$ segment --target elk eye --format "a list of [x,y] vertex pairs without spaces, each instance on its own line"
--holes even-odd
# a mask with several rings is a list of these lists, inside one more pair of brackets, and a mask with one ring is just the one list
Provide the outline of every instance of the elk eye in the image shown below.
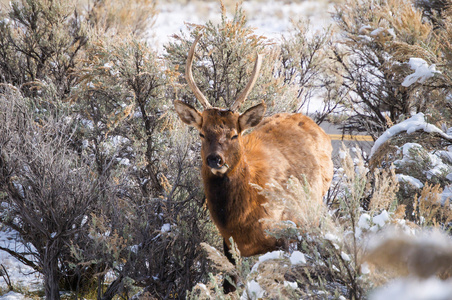
[[237,139],[238,137],[238,135],[235,135],[231,137],[231,140]]
[[201,138],[205,138],[205,136],[201,133],[199,133],[199,135]]

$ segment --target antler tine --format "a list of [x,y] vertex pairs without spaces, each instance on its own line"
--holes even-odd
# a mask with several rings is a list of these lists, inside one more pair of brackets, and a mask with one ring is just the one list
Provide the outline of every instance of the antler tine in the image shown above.
[[202,33],[197,36],[197,37],[193,43],[188,54],[185,71],[186,79],[188,84],[195,95],[195,96],[205,109],[211,108],[212,107],[205,96],[202,93],[197,86],[194,80],[192,70],[192,66],[194,53],[196,46],[196,45],[201,37],[202,37]]
[[238,110],[245,100],[255,84],[259,75],[260,67],[261,69],[262,59],[262,55],[258,54],[256,58],[256,59],[253,71],[250,80],[243,91],[238,97],[237,99],[232,106],[231,110],[234,111]]

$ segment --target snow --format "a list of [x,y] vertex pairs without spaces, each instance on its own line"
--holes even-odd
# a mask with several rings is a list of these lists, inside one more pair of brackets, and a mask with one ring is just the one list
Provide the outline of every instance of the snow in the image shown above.
[[428,153],[429,158],[433,166],[434,167],[426,172],[425,172],[428,179],[430,179],[434,176],[440,176],[446,171],[449,169],[449,166],[443,163],[439,157],[430,153]]
[[286,253],[282,250],[278,250],[270,252],[264,254],[260,256],[258,261],[252,268],[251,272],[255,272],[257,271],[260,264],[268,260],[280,259],[284,258],[284,253]]
[[23,295],[13,291],[11,291],[1,296],[0,295],[0,299],[3,300],[21,300],[30,299],[32,298],[28,298]]
[[[437,151],[427,152],[420,144],[414,143],[407,143],[402,146],[402,150],[403,158],[395,161],[394,160],[394,165],[400,168],[406,163],[415,162],[419,161],[419,157],[412,157],[412,151],[418,152],[427,159],[430,167],[429,169],[423,170],[424,175],[430,180],[434,176],[443,177],[443,174],[447,174],[448,172],[452,171],[452,168],[448,162],[449,156],[449,152],[445,151]],[[416,187],[421,188],[423,187],[423,184],[417,179],[408,175],[397,174],[399,181],[404,181],[409,183]],[[443,158],[447,162],[445,163],[443,162]]]
[[139,245],[133,245],[131,246],[130,247],[130,251],[136,254],[137,254],[140,247]]
[[276,250],[278,251],[267,252],[269,253],[263,254],[263,255],[259,257],[259,263],[261,263],[268,260],[276,259],[280,259],[284,257],[284,254],[285,252],[281,250]]
[[380,27],[381,28],[378,28],[376,29],[371,32],[370,31],[370,35],[375,36],[379,35],[380,33],[385,31],[385,29]]
[[83,216],[83,218],[81,222],[81,226],[84,226],[87,222],[88,220],[88,216],[84,215],[86,216]]
[[[6,269],[12,283],[15,287],[23,287],[30,291],[34,291],[40,289],[42,286],[42,278],[30,267],[25,265],[4,251],[0,251],[0,262]],[[4,230],[0,232],[0,246],[14,250],[20,251],[22,252],[27,251],[21,243],[17,242],[18,238],[16,232],[12,230]],[[25,299],[19,294],[11,292],[0,297],[0,299]],[[7,290],[6,282],[0,276],[0,288]],[[29,259],[33,259],[30,256]],[[7,296],[9,298],[3,298]]]
[[368,264],[369,263],[365,262],[361,264],[360,269],[362,274],[368,274],[370,273],[370,269]]
[[[296,3],[275,1],[269,1],[263,2],[259,0],[244,1],[242,5],[243,10],[247,18],[247,24],[256,29],[256,34],[264,36],[271,39],[279,38],[281,34],[287,32],[292,25],[291,20],[307,19],[311,21],[313,32],[321,29],[331,23],[331,18],[327,11],[331,11],[332,5],[325,1],[312,1],[310,0]],[[170,40],[171,35],[183,32],[187,33],[187,28],[186,24],[204,24],[208,21],[212,21],[215,25],[221,22],[221,12],[219,3],[216,1],[198,3],[194,1],[184,4],[179,4],[163,1],[159,1],[157,8],[159,12],[156,17],[155,22],[151,30],[155,41],[154,45],[161,51],[163,46]],[[231,9],[228,6],[228,15],[232,16],[235,8]]]
[[162,1],[159,1],[157,7],[158,13],[151,31],[153,33],[156,44],[153,44],[159,48],[155,50],[161,51],[163,45],[169,41],[172,34],[177,34],[181,31],[186,31],[186,24],[202,24],[211,19],[214,23],[218,23],[221,17],[218,3],[211,2],[205,3],[203,8],[199,9],[194,3],[180,4]]
[[338,237],[335,235],[331,233],[326,233],[324,237],[327,240],[334,242],[339,241],[339,237]]
[[395,125],[390,128],[383,133],[375,142],[371,150],[370,156],[372,157],[374,155],[381,145],[396,135],[402,132],[407,132],[407,135],[417,131],[422,130],[425,132],[431,133],[435,132],[448,139],[452,139],[452,137],[434,125],[430,124],[425,121],[425,117],[423,113],[418,113],[410,118]]
[[395,30],[393,28],[389,28],[388,30],[387,28],[387,32],[394,38],[396,38]]
[[366,230],[370,228],[371,218],[370,214],[364,213],[360,216],[358,223],[358,227],[362,229],[366,229]]
[[410,86],[416,82],[422,83],[424,82],[429,78],[433,77],[435,73],[441,73],[438,71],[436,71],[436,66],[433,64],[429,66],[427,62],[421,58],[410,58],[409,62],[410,68],[416,71],[412,74],[407,76],[402,83],[402,86],[406,87]]
[[260,287],[259,283],[254,280],[252,280],[246,283],[247,287],[246,290],[242,295],[240,299],[243,300],[251,299],[253,300],[261,298],[264,296],[265,291]]
[[[358,223],[355,232],[355,237],[357,238],[361,238],[363,237],[363,233],[368,231],[376,233],[377,232],[387,224],[390,219],[390,217],[389,213],[385,210],[384,209],[381,213],[372,217],[367,213],[362,213],[358,221]],[[344,257],[343,258],[345,261]]]
[[198,283],[197,286],[198,286],[206,292],[207,296],[210,296],[210,293],[208,289],[205,284],[201,283]]
[[286,288],[288,287],[292,289],[297,289],[298,286],[296,282],[292,282],[284,281],[284,287]]
[[401,147],[402,151],[402,156],[403,154],[402,160],[397,160],[393,163],[396,164],[404,164],[410,162],[416,161],[416,159],[412,157],[411,152],[412,151],[422,151],[423,147],[420,144],[416,143],[406,143]]
[[[291,3],[289,0],[282,3],[279,1],[269,1],[265,4],[260,1],[255,0],[253,1],[244,1],[243,7],[248,17],[249,25],[257,28],[257,33],[271,38],[274,37],[279,37],[279,33],[287,31],[290,28],[292,19],[296,20],[302,16],[316,22],[312,24],[319,29],[329,23],[330,19],[327,13],[331,6],[325,1],[306,1],[299,3]],[[270,24],[268,17],[274,17],[279,15],[284,17],[277,19],[277,23]]]
[[[415,163],[419,160],[419,156],[424,157],[428,162],[429,168],[422,171],[426,178],[430,180],[434,177],[444,178],[452,182],[452,169],[451,162],[452,152],[444,150],[434,150],[429,152],[421,145],[417,143],[406,143],[399,148],[399,154],[402,154],[402,158],[394,161],[394,165],[399,169],[403,169],[403,166],[409,163]],[[439,134],[446,139],[452,140],[451,134],[447,130],[447,133],[435,126],[426,122],[424,114],[418,113],[410,118],[389,128],[382,136],[376,140],[371,150],[371,156],[375,154],[379,147],[384,143],[396,135],[404,131],[410,134],[416,131],[421,130],[429,133],[434,132]],[[396,174],[398,181],[406,183],[418,189],[422,189],[424,185],[420,180],[410,175],[404,174]],[[443,206],[447,200],[452,200],[452,185],[446,185],[441,195],[441,202]],[[418,156],[414,153],[420,153]],[[444,176],[445,173],[449,175]]]
[[370,295],[370,300],[385,300],[389,299],[406,300],[448,300],[452,299],[452,280],[442,280],[432,277],[425,280],[421,280],[416,278],[404,278],[395,280],[387,285],[376,290]]
[[378,215],[373,217],[372,219],[373,223],[374,223],[380,227],[382,227],[388,222],[390,218],[388,212],[385,210],[384,210]]
[[367,31],[368,30],[372,29],[373,28],[369,25],[365,25],[361,26],[361,27],[358,32],[361,34],[365,34]]
[[441,195],[441,204],[444,205],[445,205],[447,200],[449,202],[449,205],[452,201],[452,185],[450,185],[445,187]]
[[349,255],[342,251],[341,254],[341,258],[345,261],[351,261],[351,259]]
[[171,224],[167,223],[166,223],[164,224],[163,224],[160,230],[162,233],[165,232],[169,232],[171,229]]
[[306,260],[304,254],[299,251],[295,251],[291,254],[290,259],[290,261],[292,265],[302,264],[306,264]]
[[130,164],[130,160],[127,158],[118,158],[118,160],[119,164],[127,166],[131,165]]
[[404,182],[408,183],[414,187],[420,189],[424,187],[423,183],[419,180],[409,175],[400,174],[396,174],[396,176],[399,182]]

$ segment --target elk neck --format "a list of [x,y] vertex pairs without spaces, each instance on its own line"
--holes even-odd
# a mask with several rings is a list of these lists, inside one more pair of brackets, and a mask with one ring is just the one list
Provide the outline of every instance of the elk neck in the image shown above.
[[255,205],[251,203],[252,199],[256,199],[252,194],[257,193],[255,189],[251,187],[249,183],[254,181],[249,167],[246,162],[246,156],[243,154],[238,164],[231,170],[221,176],[217,176],[212,173],[209,168],[203,165],[202,174],[207,201],[208,206],[215,223],[222,228],[228,228],[228,225],[235,222],[240,215],[240,219],[246,218]]

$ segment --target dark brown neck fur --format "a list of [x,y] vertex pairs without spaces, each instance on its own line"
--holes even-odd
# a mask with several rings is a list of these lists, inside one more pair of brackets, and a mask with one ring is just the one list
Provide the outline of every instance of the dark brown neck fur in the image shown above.
[[[230,230],[231,224],[237,224],[245,219],[250,209],[255,206],[250,202],[252,198],[251,193],[257,193],[248,183],[253,182],[248,169],[242,159],[238,166],[231,172],[227,172],[225,175],[217,176],[212,173],[208,167],[204,166],[202,171],[204,186],[210,212],[214,221],[220,230]],[[238,220],[239,216],[242,220]]]

